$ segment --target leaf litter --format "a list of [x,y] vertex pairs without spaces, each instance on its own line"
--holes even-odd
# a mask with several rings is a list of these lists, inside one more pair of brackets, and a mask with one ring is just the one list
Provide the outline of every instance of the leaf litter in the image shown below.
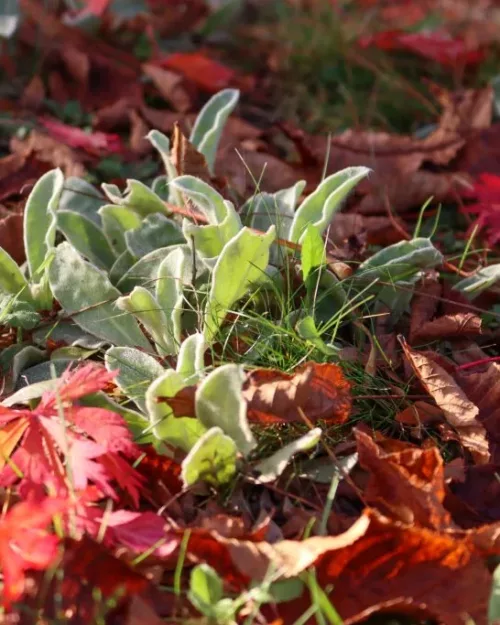
[[[0,187],[0,301],[2,393],[0,412],[0,581],[3,609],[20,623],[63,618],[65,622],[156,625],[161,622],[270,623],[358,623],[377,615],[387,622],[491,623],[498,582],[493,572],[500,553],[498,496],[500,375],[498,344],[499,183],[497,78],[491,68],[499,57],[499,3],[358,1],[342,3],[284,1],[278,23],[261,3],[91,1],[44,11],[39,0],[21,0],[19,16],[0,13],[0,24],[9,23],[11,55],[2,57]],[[309,103],[290,117],[275,108],[276,96],[300,102],[301,79],[287,74],[285,59],[291,51],[315,63]],[[335,72],[301,38],[311,20],[319,30],[332,17],[341,24],[343,51],[325,55]],[[77,266],[101,292],[78,285],[79,311],[64,304]],[[208,99],[222,91],[231,100],[238,89],[240,102],[229,118]],[[65,176],[63,194],[35,182],[55,167]],[[332,174],[341,171],[359,181],[349,196],[334,185]],[[304,244],[300,209],[322,236]],[[127,345],[118,344],[108,327],[121,328],[121,315],[129,319]],[[40,219],[27,236],[26,200],[29,195]],[[396,88],[395,107],[384,108],[382,93]],[[411,99],[422,107],[409,125],[405,116]],[[211,277],[223,275],[228,286],[216,290]],[[118,295],[130,303],[125,313],[115,305]],[[141,259],[134,237],[149,246]],[[28,235],[38,250],[22,248]],[[367,113],[358,111],[357,90]],[[289,42],[277,36],[284,24]]]

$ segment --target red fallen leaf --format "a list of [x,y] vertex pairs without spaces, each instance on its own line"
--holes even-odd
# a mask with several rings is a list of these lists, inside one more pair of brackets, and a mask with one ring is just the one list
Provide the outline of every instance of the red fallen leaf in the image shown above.
[[477,214],[478,216],[469,229],[470,233],[475,227],[481,231],[485,230],[488,243],[494,245],[500,241],[500,176],[492,174],[484,173],[479,176],[471,189],[462,193],[466,197],[475,198],[475,202],[462,208],[461,211],[467,213]]
[[[143,480],[124,457],[137,457],[140,451],[133,441],[131,433],[122,417],[106,409],[73,405],[74,401],[87,394],[101,390],[115,374],[93,364],[88,364],[73,372],[66,371],[57,390],[44,393],[38,406],[33,410],[0,407],[0,427],[18,427],[23,432],[18,446],[12,455],[12,443],[7,440],[0,451],[3,467],[0,473],[0,484],[4,486],[18,483],[21,490],[40,489],[41,486],[52,487],[56,493],[67,494],[69,482],[75,490],[84,490],[91,481],[105,494],[113,498],[118,497],[111,482],[115,481],[128,493],[137,506]],[[61,403],[64,409],[64,424],[59,417],[58,407]]]
[[235,71],[199,52],[185,53],[180,52],[172,54],[165,58],[156,62],[161,66],[170,69],[181,74],[201,89],[210,93],[215,93],[220,90],[228,87],[233,84],[237,76]]
[[59,538],[48,531],[47,527],[51,524],[54,516],[64,511],[68,506],[68,501],[60,499],[47,499],[40,501],[27,501],[16,504],[0,519],[0,565],[3,575],[3,588],[2,601],[4,608],[8,609],[12,602],[20,598],[23,594],[25,582],[25,571],[30,570],[46,570],[55,560],[58,553]]
[[110,0],[86,0],[85,7],[82,12],[78,15],[81,17],[84,15],[91,14],[97,16],[101,16],[106,10],[110,4]]
[[440,316],[442,317],[426,322],[415,330],[412,337],[412,342],[419,341],[439,340],[455,338],[465,338],[480,335],[482,331],[481,326],[482,325],[481,318],[475,314],[468,312]]
[[180,478],[181,470],[181,466],[176,462],[167,456],[158,454],[152,445],[145,448],[141,446],[141,451],[136,469],[146,480],[147,484],[157,484],[161,483],[165,485],[170,493],[174,495],[182,491],[182,483]]
[[342,423],[347,420],[352,406],[351,385],[345,378],[339,366],[332,364],[320,364],[311,362],[304,365],[293,374],[284,373],[276,370],[256,369],[249,374],[242,394],[248,403],[248,420],[264,424],[302,421],[299,408],[312,423],[321,419],[331,423]]
[[477,65],[485,59],[485,51],[477,49],[471,49],[463,39],[450,37],[447,33],[438,31],[430,33],[409,33],[399,30],[389,30],[370,36],[362,38],[358,43],[363,47],[374,46],[384,51],[407,50],[445,66],[455,67],[459,65]]
[[39,119],[40,123],[49,133],[53,138],[73,148],[85,150],[93,154],[108,153],[121,153],[125,150],[119,135],[99,132],[88,133],[79,128],[73,127],[58,121],[44,117]]
[[[127,562],[117,558],[101,544],[84,535],[80,541],[66,539],[64,552],[60,568],[62,576],[53,576],[45,595],[45,602],[42,608],[44,618],[57,620],[57,615],[64,614],[73,625],[84,625],[98,621],[102,616],[106,600],[113,598],[115,606],[114,611],[125,607],[131,597],[147,590],[150,582],[141,574],[131,569]],[[107,612],[106,622],[111,622],[107,619],[111,613]]]

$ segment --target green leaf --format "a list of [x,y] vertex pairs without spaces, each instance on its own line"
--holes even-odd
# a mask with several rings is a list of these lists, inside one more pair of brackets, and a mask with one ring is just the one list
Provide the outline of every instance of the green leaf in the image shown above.
[[78,213],[91,220],[96,226],[101,227],[102,225],[98,210],[107,203],[104,196],[91,184],[80,178],[74,177],[70,177],[66,179],[59,203],[59,210],[67,210]]
[[126,232],[140,227],[142,222],[138,214],[132,210],[122,206],[110,205],[103,205],[99,210],[99,214],[101,218],[104,232],[112,248],[118,256],[127,250],[127,245],[125,237]]
[[297,322],[296,327],[296,331],[301,338],[308,341],[317,349],[322,353],[329,356],[338,355],[341,349],[332,344],[327,344],[323,339],[321,334],[318,330],[314,318],[311,316],[307,316]]
[[184,303],[183,288],[185,284],[191,281],[192,270],[192,257],[185,248],[179,247],[171,252],[161,263],[158,270],[156,285],[156,298],[166,318],[165,325],[165,334],[173,351],[170,353],[177,353],[181,342],[183,305]]
[[[167,177],[169,182],[178,176],[178,173],[170,157],[170,140],[163,134],[156,130],[151,130],[147,136],[148,139],[160,154],[164,164]],[[179,194],[175,192],[172,198],[172,203],[180,205],[182,201]]]
[[185,487],[203,481],[216,486],[222,485],[230,481],[236,473],[237,447],[231,438],[225,435],[219,427],[214,427],[209,430],[199,439],[182,463],[181,477]]
[[198,565],[191,571],[189,597],[191,602],[196,606],[214,606],[223,596],[223,582],[215,570],[209,565],[203,563]]
[[49,251],[54,245],[56,232],[54,214],[58,207],[64,183],[64,177],[61,169],[54,169],[43,175],[34,186],[27,200],[24,213],[24,243],[30,275],[33,278],[44,263]]
[[185,238],[195,249],[202,259],[212,259],[218,256],[226,243],[241,230],[241,221],[231,202],[227,201],[209,185],[194,176],[181,176],[172,181],[170,186],[181,192],[183,196],[188,198],[198,209],[204,213],[210,225],[198,226],[185,219],[182,227]]
[[55,255],[49,269],[49,279],[52,292],[67,314],[71,315],[75,323],[92,334],[114,344],[126,346],[138,346],[148,350],[150,346],[134,318],[130,315],[125,315],[117,310],[115,304],[116,300],[121,294],[111,283],[105,274],[94,266],[84,260],[69,243],[64,242],[56,248]]
[[0,37],[6,39],[10,39],[16,31],[19,25],[20,19],[20,9],[19,0],[3,0],[2,5],[0,8]]
[[[123,292],[130,292],[136,286],[143,286],[153,291],[156,286],[156,280],[160,264],[172,251],[172,247],[165,247],[154,251],[141,258],[128,269],[117,283],[117,288]],[[114,266],[112,270],[114,273]]]
[[270,247],[275,238],[275,229],[272,225],[265,234],[256,233],[247,228],[243,229],[225,245],[214,267],[211,287],[205,310],[205,322],[204,333],[207,343],[211,343],[228,312],[234,303],[246,294],[249,288],[265,279],[265,270],[268,264]]
[[499,280],[500,280],[500,264],[495,264],[482,268],[473,275],[459,281],[453,288],[462,292],[472,299],[478,295],[483,291],[489,288]]
[[289,239],[293,242],[299,243],[308,225],[313,224],[321,235],[331,222],[334,213],[340,209],[345,199],[360,180],[367,176],[371,170],[365,167],[349,167],[328,177],[318,186],[316,190],[305,199],[296,211],[290,230]]
[[93,222],[79,213],[59,210],[57,213],[57,224],[58,228],[77,251],[98,267],[109,270],[116,260],[114,253],[109,243],[102,230]]
[[15,344],[0,351],[0,370],[2,374],[2,394],[7,394],[16,388],[20,375],[33,365],[41,362],[45,360],[47,356],[46,352],[31,345],[21,344]]
[[306,282],[308,277],[312,271],[326,264],[326,259],[325,244],[318,230],[313,224],[308,225],[302,240],[301,261],[303,277],[304,282]]
[[[289,240],[289,234],[292,223],[297,202],[305,186],[305,181],[299,181],[293,186],[287,189],[281,190],[272,194],[264,192],[255,195],[246,202],[242,209],[243,214],[250,218],[250,226],[254,229],[264,232],[272,225],[276,225],[276,237],[285,240]],[[273,265],[280,266],[286,253],[280,249],[278,244],[273,244],[270,253],[270,261]]]
[[32,303],[28,302],[17,296],[0,293],[0,325],[7,325],[12,327],[21,328],[28,330],[35,328],[40,322],[40,316],[36,311]]
[[173,221],[164,215],[159,213],[155,213],[148,216],[144,219],[138,228],[125,232],[125,238],[128,250],[136,257],[140,258],[151,252],[160,248],[178,244],[185,243],[185,239],[179,226]]
[[[127,250],[120,254],[113,265],[109,271],[109,278],[112,284],[116,286],[125,275],[134,265],[137,261],[128,250]],[[128,289],[122,289],[125,291]]]
[[166,212],[166,208],[162,200],[150,189],[146,185],[136,180],[129,179],[123,196],[116,185],[103,184],[102,188],[107,197],[115,204],[127,207],[144,216],[154,213],[161,213]]
[[28,283],[17,264],[7,252],[2,248],[0,248],[0,291],[6,294],[15,295],[20,294],[22,298],[28,301],[32,301]]
[[127,396],[138,405],[140,409],[146,412],[146,404],[145,397],[147,389],[155,379],[163,375],[165,370],[158,362],[155,358],[136,349],[124,347],[112,347],[106,352],[105,359],[106,368],[110,371],[119,370],[116,380],[117,384]]
[[188,385],[189,381],[184,375],[172,370],[165,372],[149,386],[146,395],[146,407],[154,434],[159,439],[188,453],[196,443],[207,430],[201,422],[190,415],[182,416],[176,416],[167,401],[158,402],[159,398],[168,399],[173,397]]
[[182,343],[179,353],[177,362],[176,371],[186,378],[192,378],[197,381],[205,367],[204,359],[204,355],[207,348],[203,335],[198,332],[186,338]]
[[265,483],[273,481],[282,474],[291,460],[297,453],[310,450],[315,447],[321,437],[321,428],[314,428],[298,439],[286,445],[271,456],[260,462],[253,468],[260,473],[257,481],[261,483]]
[[234,89],[225,89],[214,95],[205,105],[200,112],[197,118],[190,136],[190,141],[205,157],[210,173],[214,175],[214,170],[217,148],[226,122],[229,116],[235,108],[239,98],[239,91]]
[[167,329],[167,319],[155,297],[148,290],[143,287],[135,287],[130,294],[119,298],[116,303],[119,309],[131,313],[140,321],[152,338],[159,353],[164,356],[175,353],[176,346],[172,339],[165,330]]
[[376,279],[393,282],[407,278],[421,269],[431,269],[443,263],[443,256],[433,245],[429,238],[416,238],[409,241],[402,241],[384,248],[362,263],[356,272],[355,277],[364,281],[372,281]]
[[492,585],[488,609],[488,621],[489,625],[494,625],[500,621],[500,565],[497,565],[493,573],[492,580]]
[[243,368],[233,364],[227,364],[219,367],[209,374],[197,388],[195,398],[195,407],[196,415],[206,428],[217,426],[234,441],[240,452],[244,455],[248,455],[255,447],[256,443],[247,421],[247,404],[242,395],[242,389],[245,378]]

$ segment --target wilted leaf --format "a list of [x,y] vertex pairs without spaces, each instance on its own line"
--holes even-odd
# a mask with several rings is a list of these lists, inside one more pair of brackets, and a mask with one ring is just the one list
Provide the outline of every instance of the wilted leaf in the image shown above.
[[305,365],[292,374],[288,374],[273,370],[259,369],[252,371],[248,376],[243,394],[248,403],[248,417],[251,422],[266,423],[280,423],[294,421],[302,422],[299,407],[312,423],[321,420],[336,423],[341,423],[348,419],[353,401],[350,394],[351,385],[345,378],[339,366],[332,364],[319,364],[312,362]]
[[481,318],[475,314],[471,313],[458,313],[456,314],[444,315],[432,321],[428,321],[415,330],[413,337],[413,342],[418,341],[441,340],[445,339],[474,337],[481,334]]
[[413,350],[402,340],[404,352],[414,371],[426,390],[442,410],[448,423],[455,427],[464,445],[468,447],[477,460],[483,463],[487,461],[489,456],[485,430],[483,426],[478,420],[479,409],[468,397],[449,373],[425,354]]
[[170,156],[173,165],[178,175],[191,175],[204,181],[209,183],[211,179],[211,175],[205,157],[182,132],[177,122],[174,126],[172,150]]

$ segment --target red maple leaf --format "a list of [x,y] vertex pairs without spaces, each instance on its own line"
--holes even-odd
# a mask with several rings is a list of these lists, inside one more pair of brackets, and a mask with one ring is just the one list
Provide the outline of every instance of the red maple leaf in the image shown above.
[[15,504],[0,520],[0,565],[3,575],[3,587],[2,598],[4,608],[8,609],[12,602],[20,598],[24,591],[25,579],[25,571],[30,570],[44,570],[52,564],[57,557],[59,538],[46,529],[52,521],[54,515],[64,512],[68,506],[67,500],[52,498],[48,498],[41,501],[26,501]]
[[85,395],[101,390],[116,375],[94,364],[88,364],[76,371],[65,373],[58,388],[44,394],[38,407],[33,410],[0,408],[0,469],[0,485],[6,486],[20,481],[20,492],[42,491],[44,485],[59,494],[65,494],[70,490],[83,490],[90,484],[97,486],[102,493],[113,498],[117,497],[113,481],[129,494],[137,506],[143,479],[124,457],[137,458],[140,449],[133,443],[131,433],[121,416],[106,409],[74,405],[74,401]]
[[462,208],[462,212],[466,213],[477,214],[478,216],[471,226],[470,231],[477,227],[480,230],[486,230],[486,235],[488,244],[493,245],[500,241],[500,177],[492,174],[485,173],[480,175],[470,191],[463,193],[464,197],[476,199],[474,203]]

